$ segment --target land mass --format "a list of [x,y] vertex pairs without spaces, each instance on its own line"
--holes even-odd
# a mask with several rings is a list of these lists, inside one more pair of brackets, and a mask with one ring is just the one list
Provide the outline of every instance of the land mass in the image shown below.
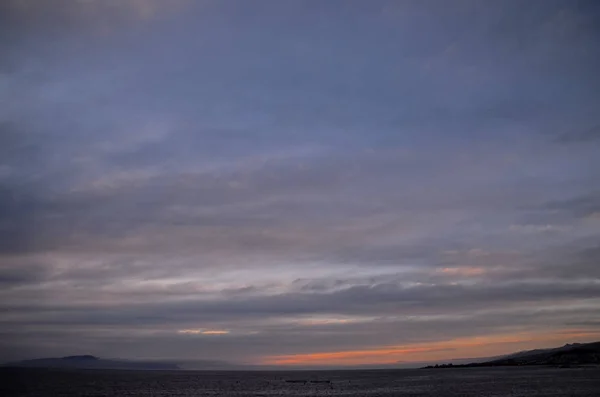
[[45,358],[12,362],[2,365],[6,367],[48,368],[62,368],[85,369],[120,369],[143,370],[175,370],[180,369],[178,365],[171,363],[147,361],[137,361],[115,360],[103,359],[90,355],[78,355],[76,356],[69,356],[58,358]]
[[489,367],[508,366],[532,366],[539,365],[563,367],[572,367],[586,365],[600,365],[600,342],[582,344],[578,343],[572,344],[567,344],[561,347],[546,349],[540,349],[518,352],[489,361],[468,363],[469,364],[440,364],[427,366],[426,369],[441,368]]

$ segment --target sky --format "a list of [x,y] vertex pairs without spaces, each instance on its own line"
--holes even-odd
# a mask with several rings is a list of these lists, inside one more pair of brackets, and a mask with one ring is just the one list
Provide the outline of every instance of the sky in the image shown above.
[[600,3],[596,1],[380,1],[26,0],[4,0],[0,10],[0,361],[81,354],[130,359],[212,360],[238,364],[294,367],[384,365],[490,356],[525,349],[600,340]]

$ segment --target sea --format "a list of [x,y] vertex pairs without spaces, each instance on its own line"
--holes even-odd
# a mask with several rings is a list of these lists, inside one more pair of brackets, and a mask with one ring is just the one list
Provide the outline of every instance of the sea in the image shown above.
[[0,368],[0,396],[80,396],[84,397],[147,396],[160,397],[191,396],[371,396],[411,396],[512,397],[525,396],[600,397],[600,368],[576,368],[509,367],[505,368],[465,368],[443,369],[323,371],[266,372],[252,371],[245,372],[205,371],[153,371],[32,369]]

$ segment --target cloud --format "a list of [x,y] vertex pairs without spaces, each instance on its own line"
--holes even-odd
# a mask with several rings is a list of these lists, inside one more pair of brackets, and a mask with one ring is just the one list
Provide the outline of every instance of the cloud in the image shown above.
[[547,208],[554,211],[558,211],[567,212],[577,217],[582,217],[591,215],[600,210],[600,193],[593,191],[587,194],[564,200],[546,203]]
[[182,334],[203,335],[225,335],[229,334],[229,331],[225,330],[213,330],[191,329],[182,329],[184,330],[179,330],[178,333]]
[[577,143],[586,143],[588,144],[598,142],[600,139],[600,125],[599,125],[580,131],[567,133],[563,134],[558,137],[558,141],[562,143],[570,144]]
[[[468,0],[442,12],[437,2],[319,4],[260,2],[250,11],[244,2],[91,1],[46,3],[32,0],[2,2],[0,15],[3,56],[0,74],[0,152],[0,357],[67,355],[73,345],[100,356],[202,359],[203,355],[234,362],[261,362],[266,356],[294,360],[300,355],[339,354],[370,351],[421,343],[441,343],[431,354],[449,355],[445,341],[489,335],[528,335],[547,330],[566,338],[594,331],[581,320],[597,314],[598,284],[598,187],[600,165],[595,147],[598,98],[597,6],[585,2],[575,7],[558,2],[504,2],[483,7]],[[527,336],[507,347],[540,343]],[[410,360],[429,354],[415,350]]]
[[41,264],[18,261],[16,260],[12,263],[3,263],[0,267],[0,284],[3,288],[7,288],[30,284],[34,284],[45,280],[47,276],[45,267]]
[[509,230],[522,233],[541,233],[556,232],[560,232],[565,231],[565,228],[560,226],[552,225],[549,224],[543,225],[525,224],[527,225],[511,225]]
[[451,275],[466,276],[468,277],[481,275],[485,273],[485,269],[481,268],[473,267],[447,267],[440,270],[442,274]]

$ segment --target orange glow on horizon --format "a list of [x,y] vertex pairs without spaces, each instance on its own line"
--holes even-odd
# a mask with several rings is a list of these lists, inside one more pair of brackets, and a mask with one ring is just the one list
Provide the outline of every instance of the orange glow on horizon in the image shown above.
[[565,330],[551,334],[527,333],[504,334],[457,339],[427,343],[419,343],[395,346],[386,346],[370,349],[341,351],[269,356],[263,358],[260,364],[271,365],[337,365],[344,366],[348,365],[391,364],[402,362],[440,361],[472,357],[486,357],[512,353],[516,351],[556,346],[577,341],[573,338],[596,338],[600,337],[600,332],[583,330]]

